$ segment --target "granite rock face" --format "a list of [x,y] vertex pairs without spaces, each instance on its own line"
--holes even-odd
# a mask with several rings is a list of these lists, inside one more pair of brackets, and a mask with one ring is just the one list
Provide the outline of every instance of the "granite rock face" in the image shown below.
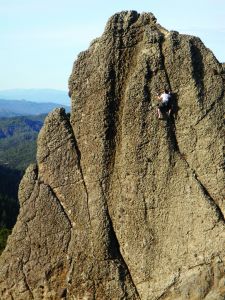
[[[57,109],[49,114],[39,135],[38,143],[37,164],[29,167],[20,185],[20,213],[5,250],[0,258],[0,299],[137,299],[150,300],[189,299],[222,300],[225,296],[225,207],[224,203],[225,179],[224,148],[224,99],[225,81],[224,68],[198,38],[180,34],[175,31],[168,31],[159,25],[152,14],[131,11],[115,14],[108,22],[102,37],[94,40],[87,51],[81,53],[74,65],[69,84],[72,106],[71,116],[66,115],[63,109]],[[174,111],[173,117],[161,121],[156,118],[156,94],[165,86],[173,91]]]

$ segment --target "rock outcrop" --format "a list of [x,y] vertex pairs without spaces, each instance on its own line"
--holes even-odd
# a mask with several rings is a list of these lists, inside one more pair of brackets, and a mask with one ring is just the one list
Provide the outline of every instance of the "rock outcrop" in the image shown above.
[[[160,26],[152,14],[131,11],[115,14],[108,22],[102,37],[94,40],[88,50],[80,54],[74,65],[69,84],[72,106],[71,116],[66,115],[63,109],[57,109],[49,114],[39,135],[38,143],[37,164],[29,167],[20,185],[20,214],[0,260],[0,299],[143,299],[147,300],[191,299],[222,300],[225,296],[225,246],[224,193],[225,189],[224,136],[223,126],[225,78],[222,65],[198,38],[167,30]],[[161,121],[156,118],[156,93],[165,86],[174,91],[174,116]]]

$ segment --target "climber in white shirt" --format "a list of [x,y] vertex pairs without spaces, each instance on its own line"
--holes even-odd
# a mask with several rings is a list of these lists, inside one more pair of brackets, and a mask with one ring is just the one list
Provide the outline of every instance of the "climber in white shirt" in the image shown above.
[[168,113],[170,116],[171,110],[170,100],[171,98],[171,94],[166,88],[163,93],[161,95],[157,94],[158,100],[162,101],[161,102],[158,106],[157,111],[158,115],[158,119],[163,119],[163,113]]

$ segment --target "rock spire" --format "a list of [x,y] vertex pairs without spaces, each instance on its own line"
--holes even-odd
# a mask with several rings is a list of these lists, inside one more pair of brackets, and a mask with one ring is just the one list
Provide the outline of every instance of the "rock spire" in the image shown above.
[[[0,299],[131,299],[154,300],[190,299],[221,300],[225,298],[225,241],[224,198],[225,184],[224,151],[224,133],[223,129],[225,77],[223,66],[197,37],[179,34],[175,31],[168,31],[158,24],[153,14],[128,11],[116,14],[110,18],[102,36],[92,42],[88,50],[81,53],[75,63],[69,81],[69,86],[72,104],[71,117],[61,109],[57,109],[48,115],[38,138],[37,163],[28,168],[20,185],[20,213],[5,250],[0,258]],[[156,117],[156,94],[165,86],[173,91],[175,111],[173,117],[160,122]]]

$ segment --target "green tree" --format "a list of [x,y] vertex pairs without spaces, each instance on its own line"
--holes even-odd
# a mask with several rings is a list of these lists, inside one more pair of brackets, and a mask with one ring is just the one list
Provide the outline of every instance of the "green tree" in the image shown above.
[[7,239],[10,234],[11,234],[11,230],[7,228],[3,227],[1,228],[0,226],[0,256],[3,251],[6,245]]

